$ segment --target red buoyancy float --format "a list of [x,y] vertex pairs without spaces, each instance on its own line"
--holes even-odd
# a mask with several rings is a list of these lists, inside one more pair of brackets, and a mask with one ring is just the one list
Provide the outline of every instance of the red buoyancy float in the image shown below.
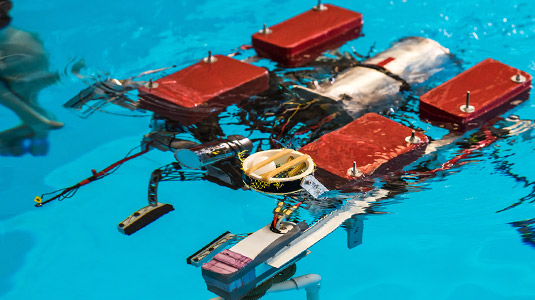
[[[350,175],[348,171],[353,167],[353,162],[356,162],[357,168],[363,175],[382,174],[397,170],[417,159],[424,151],[429,139],[423,134],[416,131],[412,143],[408,141],[413,133],[412,129],[375,113],[368,113],[339,129],[324,135],[315,141],[304,146],[299,151],[310,155],[319,169],[326,171],[344,181],[354,179],[359,176]],[[321,177],[322,171],[315,173],[319,180],[328,185]]]
[[[527,100],[531,86],[531,76],[527,73],[490,58],[483,61],[423,95],[420,98],[419,110],[422,118],[434,121],[458,124],[463,128],[477,126],[482,122],[489,120],[501,114],[515,105]],[[467,96],[470,100],[466,108]]]
[[236,103],[241,100],[263,92],[269,87],[269,76],[267,70],[223,55],[216,55],[155,81],[153,88],[139,87],[140,108],[152,111],[179,122],[183,125],[188,126],[219,113],[228,106]]
[[252,42],[253,46],[259,55],[270,58],[275,61],[288,66],[295,66],[304,64],[313,60],[325,50],[338,47],[348,41],[359,37],[363,23],[362,18],[362,14],[329,4],[317,6],[312,9],[290,19],[254,34],[252,37]]

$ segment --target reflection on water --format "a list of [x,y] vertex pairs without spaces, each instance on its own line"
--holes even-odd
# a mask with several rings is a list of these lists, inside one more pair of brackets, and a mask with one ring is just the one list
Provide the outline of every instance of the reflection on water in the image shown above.
[[47,138],[49,130],[61,128],[64,124],[53,120],[52,114],[41,107],[38,103],[38,95],[41,90],[57,81],[58,75],[49,71],[49,62],[42,44],[35,34],[31,34],[11,27],[0,28],[0,103],[14,112],[21,120],[22,124],[0,133],[0,155],[19,156],[29,153],[33,155],[45,155],[48,150],[48,143]]
[[522,237],[522,241],[527,244],[533,247],[535,247],[535,218],[531,219],[513,222],[510,224],[515,227],[521,235]]
[[[497,212],[503,212],[516,207],[524,203],[533,203],[535,198],[535,180],[530,178],[528,174],[521,174],[516,171],[519,167],[515,161],[518,161],[518,156],[529,155],[529,153],[525,153],[525,147],[529,146],[532,140],[534,122],[530,120],[521,120],[514,116],[511,118],[507,119],[513,124],[508,126],[510,134],[508,138],[504,140],[500,143],[500,147],[494,148],[491,154],[493,164],[496,171],[505,175],[513,179],[517,182],[523,185],[523,189],[531,189],[531,191],[526,195],[520,198],[515,202],[500,210]],[[533,150],[530,146],[528,151]],[[525,163],[529,163],[529,161],[525,161]]]

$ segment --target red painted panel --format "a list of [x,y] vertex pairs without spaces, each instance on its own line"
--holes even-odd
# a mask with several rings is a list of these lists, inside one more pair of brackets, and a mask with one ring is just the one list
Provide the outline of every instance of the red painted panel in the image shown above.
[[[489,58],[481,62],[441,85],[431,90],[420,97],[420,112],[422,117],[431,120],[442,121],[465,125],[469,123],[475,123],[493,118],[500,114],[515,101],[521,102],[526,99],[525,94],[531,89],[531,78],[529,74]],[[460,109],[466,102],[466,92],[470,90],[470,105],[474,107],[474,112],[468,113]],[[522,83],[516,83],[511,78],[517,74],[524,76],[527,80]]]
[[374,113],[369,113],[333,132],[326,134],[315,141],[304,146],[299,151],[310,155],[317,167],[344,179],[355,179],[347,175],[347,171],[356,161],[358,169],[366,175],[375,174],[383,174],[398,169],[411,162],[419,155],[410,155],[425,149],[429,139],[423,134],[416,131],[416,136],[420,138],[422,142],[418,144],[413,144],[406,142],[405,138],[411,135],[412,129]]
[[312,9],[292,18],[271,27],[272,32],[268,34],[256,33],[252,36],[252,42],[255,49],[261,56],[265,56],[275,61],[283,64],[292,66],[301,65],[314,59],[325,50],[337,47],[346,42],[359,36],[362,26],[362,14],[329,4],[325,4],[326,10],[316,10]]
[[150,110],[180,122],[184,125],[190,125],[210,116],[220,112],[228,106],[237,102],[242,99],[255,95],[264,91],[268,88],[269,82],[268,70],[221,55],[216,55],[217,62],[207,63],[202,61],[156,81],[157,87],[150,89],[143,87],[139,89],[141,108]]

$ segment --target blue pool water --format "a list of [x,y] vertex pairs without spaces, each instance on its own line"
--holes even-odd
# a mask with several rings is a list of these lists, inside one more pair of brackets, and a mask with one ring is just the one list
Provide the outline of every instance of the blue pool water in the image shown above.
[[[205,55],[208,50],[227,54],[240,45],[250,43],[250,35],[265,23],[274,24],[300,13],[316,3],[302,0],[272,1],[159,0],[149,1],[17,1],[12,12],[14,27],[37,33],[50,54],[51,68],[61,73],[61,81],[40,93],[40,103],[67,125],[49,135],[50,150],[47,156],[0,157],[0,299],[208,299],[216,296],[207,291],[199,270],[185,264],[185,258],[226,230],[237,233],[251,232],[269,223],[274,199],[249,191],[235,191],[207,182],[161,183],[159,197],[174,205],[176,210],[132,236],[120,235],[116,229],[117,223],[145,203],[147,182],[151,171],[174,160],[171,154],[154,151],[124,165],[111,176],[82,188],[73,198],[38,209],[31,202],[36,195],[70,185],[89,176],[91,169],[101,169],[123,157],[148,131],[149,117],[124,117],[100,112],[84,120],[60,106],[86,86],[67,71],[77,60],[85,59],[86,74],[125,78],[146,70],[174,65],[184,66]],[[311,254],[299,263],[297,275],[316,273],[322,275],[321,299],[535,299],[535,247],[511,223],[535,218],[534,132],[533,128],[518,136],[507,137],[475,154],[465,165],[445,173],[389,200],[376,210],[386,213],[366,215],[363,244],[349,251],[346,245],[346,231],[341,227],[311,249]],[[378,52],[403,36],[424,36],[437,40],[460,59],[465,69],[489,56],[535,75],[535,1],[482,0],[465,2],[397,0],[357,1],[341,0],[333,3],[363,13],[365,36],[349,43],[361,53],[366,53],[373,44]],[[530,99],[511,112],[525,119],[535,120],[535,99]],[[14,126],[19,121],[12,112],[0,106],[0,131]],[[305,299],[303,290],[267,296],[263,299]],[[239,134],[245,129],[228,123],[224,131]],[[409,117],[408,121],[432,132],[431,126]],[[455,154],[446,151],[436,158],[440,161],[450,158]]]

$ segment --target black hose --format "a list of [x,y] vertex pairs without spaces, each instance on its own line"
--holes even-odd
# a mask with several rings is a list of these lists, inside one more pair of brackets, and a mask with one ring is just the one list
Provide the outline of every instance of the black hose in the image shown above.
[[265,295],[267,291],[273,284],[273,279],[270,278],[252,290],[247,294],[243,297],[242,296],[241,300],[256,300],[261,298]]
[[288,267],[275,275],[272,279],[273,279],[273,283],[278,283],[283,282],[289,279],[295,275],[297,269],[296,268],[296,264],[293,264]]

